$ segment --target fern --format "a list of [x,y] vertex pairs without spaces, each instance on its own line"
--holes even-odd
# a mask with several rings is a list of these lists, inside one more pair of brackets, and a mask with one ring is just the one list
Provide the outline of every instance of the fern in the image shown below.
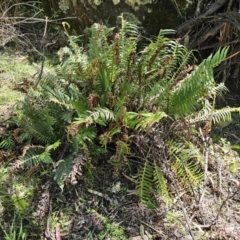
[[54,179],[57,183],[63,192],[64,184],[67,183],[73,185],[77,185],[78,179],[82,177],[83,173],[83,166],[90,163],[91,159],[89,155],[88,151],[82,148],[78,153],[70,154],[67,155],[65,159],[62,159],[57,162],[56,167],[54,170]]
[[146,112],[141,112],[137,113],[133,112],[127,112],[125,118],[126,116],[126,121],[130,128],[137,129],[135,130],[141,129],[146,130],[150,128],[155,123],[160,122],[160,121],[162,118],[168,116],[163,112],[158,112],[154,113]]
[[45,148],[42,146],[32,146],[34,145],[29,146],[25,146],[22,156],[21,155],[20,159],[23,165],[30,166],[35,166],[39,164],[40,163],[44,163],[49,164],[53,162],[53,160],[50,154],[50,153],[52,150],[56,150],[59,146],[60,145],[60,141],[56,141],[56,142],[52,144],[45,147]]
[[31,150],[28,150],[24,156],[20,159],[22,164],[20,165],[30,166],[30,167],[38,165],[38,163],[42,162],[41,161],[40,156],[40,154],[36,152],[38,151]]
[[213,68],[220,64],[226,56],[229,47],[227,47],[217,51],[214,56],[210,56],[205,60],[197,67],[193,71],[189,76],[187,76],[186,80],[174,90],[172,94],[170,94],[169,101],[169,111],[174,114],[176,118],[183,116],[185,116],[199,107],[199,103],[198,100],[208,93],[209,93],[211,89],[215,87],[213,76]]
[[57,120],[56,119],[52,114],[51,110],[46,107],[42,107],[39,103],[35,103],[31,102],[31,99],[27,97],[21,106],[22,108],[21,110],[17,111],[17,115],[14,119],[15,122],[23,129],[22,140],[26,140],[31,141],[32,138],[34,138],[40,142],[43,143],[48,144],[54,142],[56,139],[56,135],[54,131],[54,124],[55,126]]
[[154,170],[153,174],[154,178],[153,180],[156,187],[157,196],[158,195],[163,196],[165,201],[168,202],[170,202],[170,198],[168,189],[167,184],[166,178],[165,178],[163,173],[159,167],[156,163],[156,161],[154,161]]
[[87,126],[92,125],[90,124],[95,124],[97,123],[101,125],[106,126],[107,122],[116,120],[115,119],[115,115],[111,110],[104,108],[95,108],[95,111],[87,111],[87,113],[86,115],[81,117],[75,118],[75,121],[73,122],[73,126],[75,125],[79,125],[84,124]]
[[153,181],[153,171],[151,167],[149,165],[147,161],[146,160],[145,164],[140,170],[139,175],[138,173],[137,190],[138,196],[139,196],[143,204],[147,204],[151,199],[151,189]]
[[[200,165],[201,159],[201,155],[198,149],[195,147],[190,143],[184,143],[168,142],[168,152],[172,160],[172,161],[171,165],[173,170],[176,174],[185,187],[189,184],[192,185],[197,186],[203,179],[203,173],[201,163]],[[189,148],[185,148],[185,144],[189,146]]]
[[240,114],[240,108],[235,108],[225,107],[227,108],[217,109],[213,112],[212,120],[213,118],[213,123],[218,123],[225,122],[231,120],[232,116],[231,118],[231,113],[236,112]]
[[[86,42],[79,38],[68,35],[65,22],[65,32],[69,39],[69,47],[66,51],[58,52],[61,62],[56,68],[55,73],[49,73],[43,74],[43,78],[36,90],[31,90],[23,101],[18,103],[17,114],[14,121],[21,131],[18,135],[20,144],[38,146],[42,148],[29,148],[21,158],[21,162],[29,166],[50,166],[55,168],[52,175],[62,190],[69,179],[71,184],[76,184],[79,178],[83,173],[83,166],[91,168],[90,157],[84,157],[84,153],[97,155],[103,153],[111,154],[112,164],[120,168],[124,165],[130,165],[128,159],[130,152],[144,161],[144,166],[139,170],[137,190],[142,203],[147,204],[152,201],[152,187],[158,195],[162,195],[169,200],[168,186],[165,177],[166,159],[163,159],[161,164],[156,161],[166,147],[171,163],[171,167],[180,181],[184,186],[188,184],[196,185],[202,180],[201,155],[199,149],[187,140],[192,138],[193,126],[187,123],[199,121],[204,122],[209,120],[216,122],[228,119],[233,111],[239,112],[239,108],[215,110],[215,95],[224,93],[225,87],[214,82],[213,75],[213,68],[219,65],[226,56],[228,48],[222,48],[197,66],[193,51],[189,51],[177,40],[167,38],[165,35],[175,33],[171,30],[163,30],[145,46],[139,48],[140,31],[136,25],[129,23],[121,16],[121,27],[117,34],[112,29],[100,24],[95,24],[85,32],[89,37],[87,46],[77,46],[79,41]],[[1,146],[11,146],[10,138],[9,143],[2,141]],[[57,151],[60,160],[56,160],[55,155]],[[115,152],[108,146],[115,146]],[[65,149],[55,149],[62,145]],[[84,147],[83,153],[78,151]],[[154,141],[154,147],[149,146]],[[132,149],[133,144],[137,149]],[[137,139],[136,143],[131,139]]]
[[119,170],[124,164],[124,161],[126,164],[127,160],[126,162],[126,156],[130,154],[130,150],[128,144],[123,141],[119,141],[121,140],[117,141],[116,146],[116,152],[115,157],[114,155],[111,159],[111,163],[116,166],[117,166]]
[[59,160],[56,165],[56,168],[54,170],[54,179],[62,191],[63,191],[64,185],[65,180],[70,173],[71,173],[72,169],[72,164],[73,158],[70,156],[69,156],[64,159]]
[[3,148],[11,151],[12,150],[13,150],[15,146],[15,142],[12,136],[10,135],[6,136],[4,136],[2,137],[1,135],[0,148]]
[[217,124],[216,123],[220,124],[226,122],[231,121],[232,117],[232,113],[234,113],[235,112],[240,114],[240,108],[229,107],[225,107],[220,109],[215,109],[213,105],[209,100],[205,99],[204,99],[201,110],[193,113],[186,117],[186,121],[187,120],[191,123],[196,123],[208,121],[213,122],[213,124]]
[[96,130],[93,126],[89,126],[89,127],[82,126],[78,131],[78,133],[76,137],[76,139],[79,145],[82,146],[86,145],[88,143],[93,143],[93,141],[96,136],[97,135]]

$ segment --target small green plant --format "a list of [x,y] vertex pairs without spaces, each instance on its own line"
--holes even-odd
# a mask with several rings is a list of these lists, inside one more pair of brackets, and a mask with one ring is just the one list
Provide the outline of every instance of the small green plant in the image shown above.
[[100,240],[109,239],[107,238],[113,239],[124,240],[129,239],[125,236],[123,228],[120,227],[119,224],[114,223],[110,221],[107,217],[102,217],[102,218],[104,225],[104,229],[100,232],[98,236]]
[[0,223],[0,227],[4,234],[4,239],[7,240],[24,240],[28,239],[28,235],[27,231],[23,229],[22,223],[22,219],[16,213],[13,218],[12,222],[9,222],[8,226],[6,227],[1,224],[3,223]]

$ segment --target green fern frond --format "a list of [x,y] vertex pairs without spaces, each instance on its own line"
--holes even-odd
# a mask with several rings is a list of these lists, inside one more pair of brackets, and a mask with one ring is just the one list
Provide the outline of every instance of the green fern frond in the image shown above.
[[153,170],[150,166],[148,162],[146,161],[144,166],[141,169],[138,175],[137,186],[137,191],[138,195],[143,203],[145,204],[151,200],[151,189],[153,181]]
[[205,60],[197,67],[193,71],[185,80],[181,85],[181,86],[174,90],[173,94],[170,94],[169,101],[169,113],[174,114],[176,118],[184,116],[195,110],[199,105],[199,101],[204,95],[208,94],[211,88],[215,87],[215,83],[213,77],[213,68],[219,65],[223,61],[226,56],[229,47],[227,47],[217,51],[213,56],[211,55]]
[[40,155],[40,154],[33,150],[28,150],[24,156],[20,158],[20,159],[22,163],[22,165],[33,167],[31,166],[35,166],[41,162]]
[[181,71],[185,68],[193,63],[194,59],[193,53],[192,52],[187,50],[187,48],[180,44],[176,40],[174,41],[170,41],[166,44],[169,48],[169,54],[172,56],[171,59],[166,67],[166,71],[165,76],[168,81],[169,79],[170,84],[173,84],[176,78]]
[[81,117],[75,118],[75,122],[74,120],[73,125],[79,125],[84,124],[87,126],[91,125],[92,124],[96,124],[96,123],[104,126],[110,121],[114,121],[116,117],[115,116],[114,112],[106,108],[95,108],[94,111],[87,111],[87,113],[86,115]]
[[28,140],[32,139],[30,138],[35,138],[42,143],[48,143],[51,141],[51,137],[53,137],[53,134],[52,127],[47,125],[44,121],[44,119],[41,120],[41,119],[35,117],[35,116],[31,118],[27,118],[21,114],[18,113],[16,122],[23,128],[26,132],[22,134],[20,138],[23,140],[27,139]]
[[99,137],[100,142],[102,146],[106,149],[107,148],[107,144],[110,142],[111,142],[113,136],[121,132],[121,127],[118,127],[116,126],[111,129],[106,131],[102,134]]
[[[60,141],[56,141],[56,142],[52,144],[45,147],[45,148],[41,146],[25,146],[26,150],[24,150],[24,154],[20,159],[23,165],[30,166],[35,166],[40,163],[46,163],[48,164],[53,162],[53,160],[51,156],[51,152],[52,150],[56,150],[60,145]],[[36,150],[37,149],[39,150]]]
[[192,161],[188,162],[187,162],[183,159],[180,158],[176,155],[172,157],[174,157],[174,161],[171,166],[173,170],[176,174],[178,178],[184,185],[185,186],[190,183],[191,185],[196,186],[203,180],[203,171],[198,167],[200,166]]
[[46,146],[45,150],[46,152],[50,152],[51,150],[55,150],[59,147],[61,143],[59,139],[58,141],[57,141],[50,145]]
[[168,150],[169,154],[171,155],[175,154],[176,155],[180,155],[186,160],[193,158],[195,158],[199,161],[201,157],[200,151],[199,148],[195,147],[191,142],[186,142],[188,141],[181,142],[169,141],[167,142]]
[[129,37],[129,36],[133,37],[133,36],[137,37],[139,34],[139,30],[138,26],[133,23],[130,22],[125,20],[126,19],[122,19],[122,26],[120,32],[120,34],[124,34],[124,35]]
[[204,68],[213,69],[215,67],[217,67],[226,57],[227,53],[229,49],[229,47],[223,47],[225,48],[221,48],[213,55],[211,54],[208,58],[204,60],[200,63],[199,68],[206,67]]
[[133,112],[127,112],[125,116],[127,124],[130,128],[138,130],[139,129],[143,129],[145,130],[149,128],[155,123],[159,122],[162,118],[163,118],[168,116],[163,112],[158,111],[154,113],[148,112],[141,112],[137,113]]
[[96,133],[96,128],[94,126],[90,126],[86,127],[87,126],[82,126],[78,131],[78,133],[76,137],[76,139],[79,145],[83,146],[87,144],[85,143],[93,143],[93,139],[96,137],[97,131]]
[[119,168],[120,168],[121,164],[122,166],[123,164],[126,159],[125,160],[126,155],[129,155],[130,153],[129,145],[125,142],[120,140],[116,142],[116,153],[114,157],[112,157],[111,162],[111,163]]
[[189,186],[186,184],[189,184],[195,186],[200,183],[203,179],[203,173],[201,163],[201,155],[199,151],[194,145],[190,143],[180,143],[169,141],[168,144],[168,152],[172,160],[171,167],[181,182],[186,186]]
[[194,123],[208,121],[213,121],[214,124],[219,124],[231,121],[232,117],[232,113],[236,113],[240,114],[240,108],[228,107],[223,108],[219,109],[215,109],[209,101],[210,100],[205,99],[203,102],[202,108],[201,110],[191,114],[185,118],[185,119],[191,123]]
[[59,186],[62,191],[63,191],[64,186],[64,182],[65,178],[69,175],[72,170],[72,165],[73,157],[72,157],[69,156],[64,159],[58,161],[56,165],[56,169],[54,171],[54,179]]
[[213,112],[212,120],[213,118],[213,123],[219,123],[229,121],[232,119],[232,113],[237,112],[239,115],[240,113],[240,108],[236,108],[226,107],[227,108],[217,109]]
[[15,146],[15,142],[13,138],[14,137],[10,135],[8,136],[0,136],[0,148],[3,148],[11,151],[12,150],[13,150]]
[[168,192],[167,182],[166,178],[165,178],[163,173],[159,167],[157,165],[155,160],[154,162],[154,170],[153,174],[154,178],[153,180],[156,187],[157,193],[159,195],[164,196],[164,200],[167,202],[171,201],[170,200],[169,191]]
[[183,46],[176,41],[170,40],[160,35],[155,42],[150,43],[148,47],[143,50],[141,58],[141,71],[145,67],[148,71],[145,70],[140,77],[141,83],[140,88],[142,89],[140,98],[143,98],[143,105],[148,104],[149,101],[154,103],[158,110],[163,110],[168,113],[169,95],[177,85],[181,86],[179,83],[182,77],[178,77],[182,72],[186,71],[187,66],[192,65],[195,61],[193,53],[189,51]]

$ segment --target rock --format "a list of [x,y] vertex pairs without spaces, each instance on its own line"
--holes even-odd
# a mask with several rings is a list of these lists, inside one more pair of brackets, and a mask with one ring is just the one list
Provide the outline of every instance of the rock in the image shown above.
[[[188,0],[179,0],[177,6],[174,1],[164,0],[159,1],[157,0],[67,0],[42,0],[42,3],[45,14],[49,17],[55,16],[56,17],[68,17],[67,21],[68,21],[74,30],[80,34],[82,34],[85,27],[89,27],[93,22],[102,22],[107,25],[116,26],[117,17],[123,13],[133,14],[137,20],[146,30],[151,35],[157,35],[160,29],[173,28],[179,25],[182,21],[190,12],[193,8],[193,4],[190,4]],[[73,17],[73,20],[68,18]]]

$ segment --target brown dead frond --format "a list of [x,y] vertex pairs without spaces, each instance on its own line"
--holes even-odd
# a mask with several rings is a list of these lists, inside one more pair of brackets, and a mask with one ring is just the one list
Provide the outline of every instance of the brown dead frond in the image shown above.
[[78,183],[79,179],[82,179],[83,173],[83,167],[86,163],[90,163],[91,162],[91,158],[87,150],[82,149],[82,151],[77,154],[75,154],[75,157],[73,161],[72,170],[69,174],[65,181],[67,181],[65,182],[72,185],[76,185]]
[[40,192],[36,208],[36,217],[38,220],[42,220],[43,218],[47,216],[50,208],[50,190],[51,184],[48,180],[42,187],[42,191]]

